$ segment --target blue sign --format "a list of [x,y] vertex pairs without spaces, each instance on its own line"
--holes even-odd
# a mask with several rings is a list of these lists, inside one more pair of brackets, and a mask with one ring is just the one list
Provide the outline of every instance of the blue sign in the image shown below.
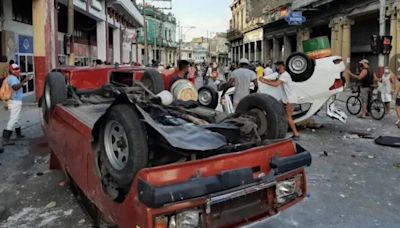
[[19,49],[19,53],[26,53],[30,54],[33,53],[33,37],[29,36],[19,35],[18,38]]
[[290,12],[288,17],[285,18],[289,25],[302,25],[305,21],[306,23],[306,18],[303,16],[301,11],[293,11],[291,12]]

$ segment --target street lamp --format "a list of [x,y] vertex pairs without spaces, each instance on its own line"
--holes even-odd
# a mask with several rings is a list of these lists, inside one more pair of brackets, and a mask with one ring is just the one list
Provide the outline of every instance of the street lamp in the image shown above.
[[[183,58],[182,57],[182,51],[181,53],[182,45],[182,37],[186,35],[191,29],[195,29],[197,27],[193,26],[179,26],[179,59]],[[182,33],[183,29],[187,29],[185,33],[182,36]]]

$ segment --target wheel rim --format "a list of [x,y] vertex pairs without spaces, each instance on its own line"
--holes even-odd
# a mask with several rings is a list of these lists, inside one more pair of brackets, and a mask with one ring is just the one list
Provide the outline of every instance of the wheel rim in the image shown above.
[[361,103],[359,99],[355,97],[350,97],[348,100],[346,105],[348,110],[350,114],[357,115],[361,110]]
[[122,125],[118,122],[113,120],[114,121],[110,121],[106,124],[104,138],[105,147],[107,158],[112,167],[117,170],[121,170],[124,169],[127,163],[129,154],[129,149],[127,135]]
[[249,114],[255,118],[257,126],[257,131],[260,136],[264,135],[266,133],[267,129],[266,114],[261,110],[257,108],[256,108],[249,110]]
[[212,96],[211,92],[206,90],[202,90],[202,92],[201,90],[198,96],[199,96],[199,102],[200,104],[205,106],[210,105],[212,100]]
[[383,102],[377,101],[372,101],[370,109],[371,115],[373,118],[378,120],[383,118],[385,113],[385,106]]
[[288,66],[289,64],[289,68],[293,73],[298,74],[304,73],[307,68],[307,61],[304,57],[298,56],[291,58],[290,60]]

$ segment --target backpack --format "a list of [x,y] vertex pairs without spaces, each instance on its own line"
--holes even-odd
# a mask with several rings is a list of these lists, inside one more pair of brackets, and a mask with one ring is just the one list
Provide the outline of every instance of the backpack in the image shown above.
[[4,79],[0,88],[0,98],[3,102],[7,103],[10,99],[12,94],[12,90],[9,85],[8,82],[8,77],[4,78]]

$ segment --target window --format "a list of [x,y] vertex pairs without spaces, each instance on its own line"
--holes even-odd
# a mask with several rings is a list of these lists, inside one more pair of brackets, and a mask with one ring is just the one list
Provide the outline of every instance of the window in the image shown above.
[[190,53],[188,54],[189,58],[192,58],[192,54]]
[[12,8],[13,16],[13,20],[19,22],[32,25],[32,1],[25,0],[21,0],[19,1],[12,1]]
[[[18,55],[18,56],[17,60],[20,67],[21,72],[21,76],[24,77],[30,76],[34,76],[33,56],[31,55]],[[34,92],[34,81],[35,79],[31,80],[29,80],[22,88],[24,93]]]
[[145,49],[141,49],[142,56],[143,55],[145,54]]

